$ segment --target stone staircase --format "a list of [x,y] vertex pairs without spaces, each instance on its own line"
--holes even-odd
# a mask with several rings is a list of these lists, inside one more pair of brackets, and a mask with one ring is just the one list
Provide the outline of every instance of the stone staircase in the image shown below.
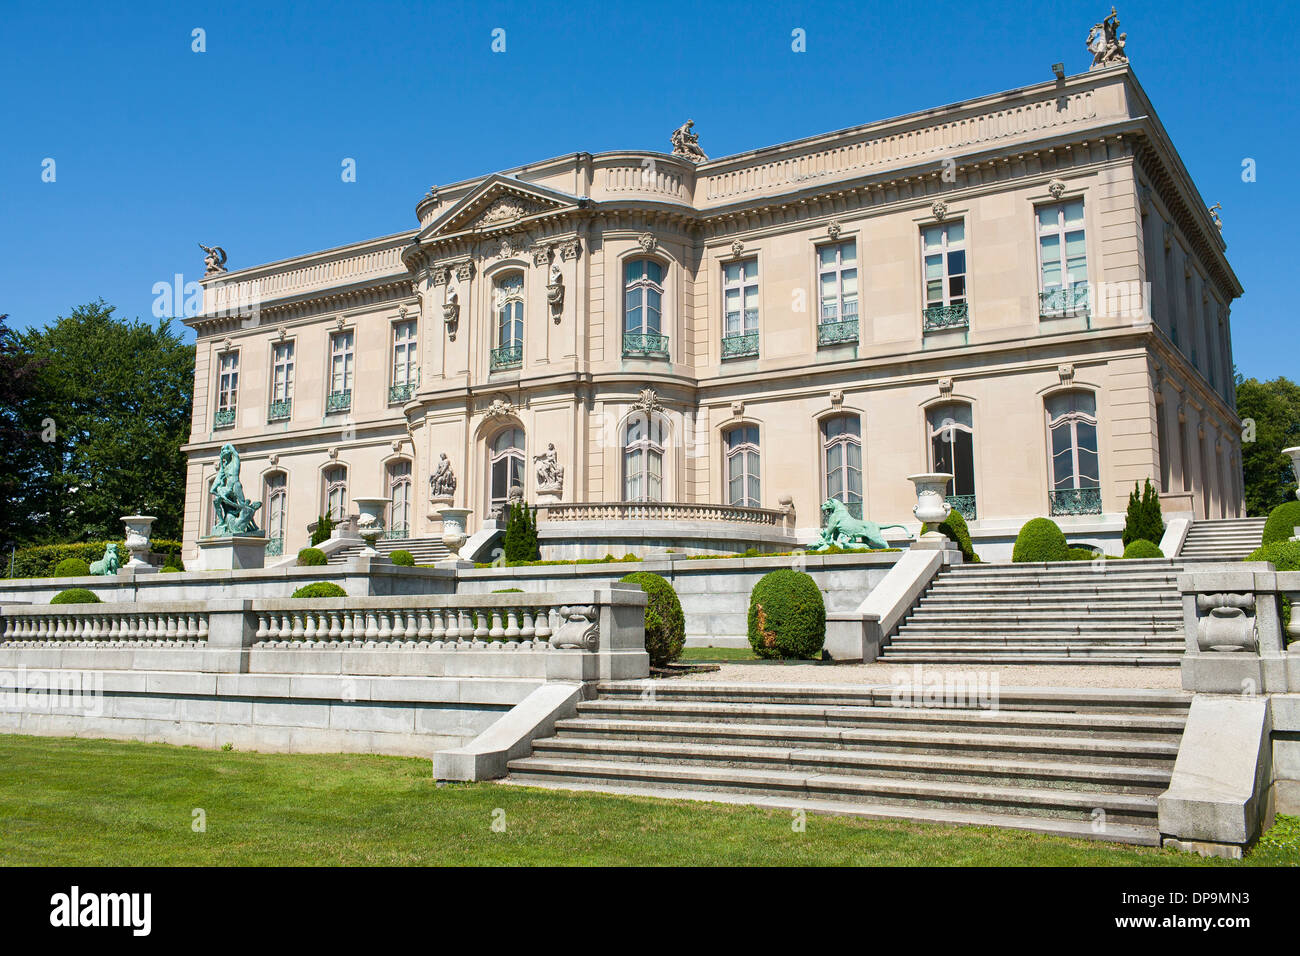
[[881,659],[891,663],[920,663],[983,666],[1026,664],[1178,665],[1185,648],[1180,595],[1175,582],[1182,563],[1166,559],[1034,564],[977,564],[953,566],[939,573],[884,647]]
[[[397,550],[405,550],[411,553],[417,565],[433,564],[449,555],[449,551],[439,538],[386,539],[377,541],[375,547],[381,554],[388,555]],[[362,552],[364,544],[356,544],[332,554],[327,560],[330,565],[346,564]]]
[[1185,722],[1191,694],[1161,690],[987,688],[987,699],[956,697],[949,706],[900,706],[891,699],[892,688],[645,682],[602,682],[596,699],[578,704],[577,716],[557,722],[555,736],[534,742],[532,756],[509,761],[507,783],[755,804],[884,819],[900,818],[958,825],[990,825],[1119,842],[1158,845],[1157,796],[1167,788]]
[[1240,518],[1218,520],[1196,521],[1192,523],[1178,556],[1179,560],[1198,561],[1241,561],[1260,546],[1266,518]]

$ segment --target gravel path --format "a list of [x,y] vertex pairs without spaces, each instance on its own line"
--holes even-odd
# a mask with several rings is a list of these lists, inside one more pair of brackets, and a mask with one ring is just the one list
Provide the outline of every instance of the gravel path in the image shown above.
[[998,666],[977,668],[947,665],[926,665],[922,667],[878,662],[869,664],[820,665],[816,664],[720,664],[720,671],[688,675],[673,679],[693,682],[819,684],[915,684],[933,679],[932,675],[948,673],[975,674],[989,680],[996,673],[1000,687],[1034,687],[1181,688],[1180,670],[1176,667],[1128,667],[1097,665],[1040,665]]

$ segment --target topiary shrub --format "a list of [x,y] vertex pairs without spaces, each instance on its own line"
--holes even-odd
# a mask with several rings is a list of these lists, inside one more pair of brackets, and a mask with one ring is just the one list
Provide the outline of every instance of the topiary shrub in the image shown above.
[[323,598],[342,597],[346,596],[346,591],[341,587],[331,582],[315,582],[298,588],[290,597],[294,598]]
[[665,666],[680,657],[685,644],[685,630],[684,615],[678,596],[670,583],[662,576],[649,572],[634,572],[622,577],[620,581],[639,585],[649,596],[645,612],[645,644],[652,666]]
[[1296,535],[1295,527],[1300,527],[1300,501],[1290,501],[1277,506],[1270,512],[1265,524],[1260,544],[1267,545],[1278,542],[1284,542]]
[[1013,563],[1064,561],[1069,560],[1069,549],[1064,534],[1056,523],[1047,518],[1035,518],[1026,523],[1019,532],[1014,545],[1012,559]]
[[1151,542],[1158,542],[1163,535],[1164,525],[1158,494],[1147,478],[1140,491],[1136,482],[1127,505],[1125,525],[1122,535],[1122,542],[1126,547],[1141,538]]
[[[1278,571],[1300,571],[1300,542],[1277,541],[1270,544],[1265,544],[1245,558],[1246,561],[1270,561]],[[1285,595],[1279,595],[1280,611],[1284,630],[1290,624],[1291,610],[1291,602]]]
[[324,566],[329,562],[324,552],[316,548],[309,547],[300,550],[297,557],[297,566],[306,567]]
[[1068,555],[1066,560],[1073,561],[1090,561],[1098,559],[1104,559],[1105,555],[1099,555],[1093,548],[1072,546],[1068,550]]
[[826,615],[823,597],[813,578],[808,574],[790,569],[779,569],[763,576],[755,585],[751,593],[748,615],[748,638],[754,651],[760,658],[794,659],[814,659],[823,648],[826,629]]
[[172,566],[168,565],[160,569],[159,573],[180,573],[182,569]]
[[979,559],[973,550],[973,545],[966,522],[963,516],[954,508],[945,520],[932,528],[942,533],[952,541],[957,544],[963,556],[964,561],[968,563],[978,563]]
[[84,588],[72,588],[61,591],[51,598],[50,604],[93,604],[102,603],[99,597],[89,590]]
[[1163,553],[1157,545],[1147,539],[1137,539],[1127,545],[1122,556],[1126,559],[1164,558]]
[[325,541],[330,537],[335,526],[335,522],[330,514],[326,513],[318,518],[315,529],[311,532],[310,543],[312,548]]
[[408,551],[399,549],[392,552],[389,556],[392,564],[398,566],[411,567],[415,567],[415,561],[413,555]]
[[52,577],[65,577],[90,576],[90,571],[87,562],[78,558],[66,558],[58,563],[53,571]]

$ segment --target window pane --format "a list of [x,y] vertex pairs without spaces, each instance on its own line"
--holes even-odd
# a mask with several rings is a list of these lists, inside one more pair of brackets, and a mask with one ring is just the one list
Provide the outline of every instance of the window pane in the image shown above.
[[955,251],[950,251],[948,257],[948,268],[949,274],[964,274],[966,271],[966,262],[965,253],[962,249]]
[[650,260],[645,263],[645,272],[649,279],[658,284],[662,284],[663,270],[661,264],[654,260]]
[[1064,205],[1064,219],[1067,226],[1081,225],[1084,219],[1083,210],[1083,200],[1078,200],[1069,202]]
[[928,280],[938,279],[942,277],[942,258],[939,254],[925,257],[925,278]]
[[841,245],[840,250],[840,259],[842,264],[852,265],[856,263],[856,241],[850,241]]
[[947,226],[947,237],[950,246],[964,241],[964,222],[958,221]]
[[1047,228],[1054,228],[1058,226],[1059,218],[1059,207],[1053,206],[1039,207],[1037,214],[1040,229]]
[[927,227],[922,230],[923,243],[923,247],[928,250],[940,247],[942,244],[942,227],[936,226]]
[[758,270],[758,264],[756,259],[749,259],[744,264],[744,272],[746,279],[752,280],[757,278]]
[[822,268],[829,268],[834,266],[837,261],[837,248],[834,246],[823,246],[819,248],[819,261]]

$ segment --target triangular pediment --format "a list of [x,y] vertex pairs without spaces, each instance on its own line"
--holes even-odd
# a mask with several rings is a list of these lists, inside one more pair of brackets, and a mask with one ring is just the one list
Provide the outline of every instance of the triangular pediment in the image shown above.
[[420,234],[419,240],[470,232],[486,232],[500,228],[511,228],[535,216],[577,207],[581,200],[576,196],[534,185],[523,183],[505,176],[494,175],[487,178],[472,191],[431,222]]

